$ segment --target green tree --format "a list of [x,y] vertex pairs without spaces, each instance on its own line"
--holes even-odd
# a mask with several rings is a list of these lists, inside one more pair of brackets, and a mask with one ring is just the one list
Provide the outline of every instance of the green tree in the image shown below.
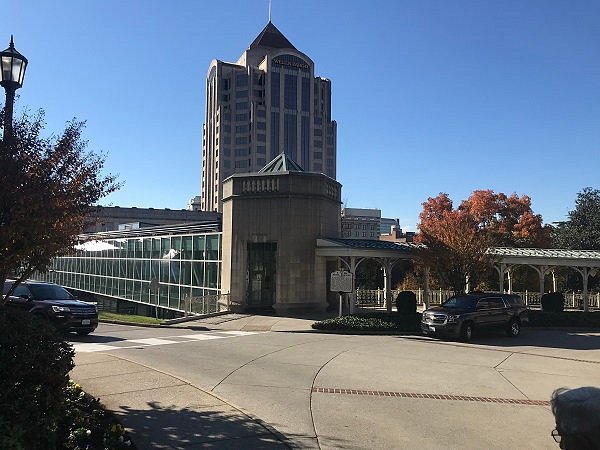
[[577,194],[577,198],[575,202],[575,209],[569,212],[567,221],[559,223],[553,232],[553,239],[554,245],[558,248],[585,250],[600,250],[600,190],[587,187]]
[[[65,254],[76,243],[77,235],[82,232],[91,207],[101,198],[117,189],[119,185],[113,175],[103,175],[104,160],[102,156],[86,150],[87,142],[81,138],[85,122],[73,120],[67,123],[65,130],[58,136],[42,137],[44,115],[42,110],[33,116],[26,112],[13,122],[13,140],[9,143],[3,139],[0,143],[0,287],[9,275],[16,275],[18,283],[36,271],[45,271],[54,257]],[[6,303],[9,293],[4,296],[0,306]]]

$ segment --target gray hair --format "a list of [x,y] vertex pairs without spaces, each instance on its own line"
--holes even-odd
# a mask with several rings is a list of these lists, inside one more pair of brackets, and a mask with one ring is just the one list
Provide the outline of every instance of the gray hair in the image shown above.
[[585,436],[587,441],[595,447],[592,448],[600,448],[600,388],[588,386],[574,389],[562,388],[556,389],[551,396],[551,407],[559,430],[566,434],[580,435]]

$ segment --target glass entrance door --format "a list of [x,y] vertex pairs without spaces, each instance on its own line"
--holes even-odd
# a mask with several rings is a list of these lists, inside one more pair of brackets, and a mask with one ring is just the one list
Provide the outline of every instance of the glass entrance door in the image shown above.
[[275,301],[276,271],[276,265],[277,243],[248,243],[248,285],[247,289],[248,295],[248,307],[253,308],[271,308]]

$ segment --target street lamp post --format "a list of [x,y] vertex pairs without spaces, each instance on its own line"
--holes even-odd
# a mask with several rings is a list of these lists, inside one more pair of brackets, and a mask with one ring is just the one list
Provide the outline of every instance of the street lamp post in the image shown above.
[[15,95],[15,91],[22,86],[26,68],[29,61],[15,49],[12,34],[10,43],[8,48],[0,53],[0,85],[6,90],[6,96],[4,120],[4,133],[3,138],[6,144],[12,142],[13,108]]

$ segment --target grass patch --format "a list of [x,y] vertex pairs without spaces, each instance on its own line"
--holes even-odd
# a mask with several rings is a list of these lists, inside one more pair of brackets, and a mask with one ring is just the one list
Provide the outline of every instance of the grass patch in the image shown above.
[[163,320],[144,316],[115,313],[104,311],[99,311],[99,320],[110,320],[141,324],[161,324]]
[[528,314],[529,318],[529,326],[534,327],[578,327],[585,328],[600,329],[600,312],[567,311],[559,312],[553,312],[537,310],[530,310]]
[[420,330],[420,326],[421,314],[399,316],[398,314],[390,314],[382,312],[380,313],[372,313],[356,315],[349,315],[316,322],[311,325],[313,329],[321,330],[344,331],[403,332],[414,332]]

